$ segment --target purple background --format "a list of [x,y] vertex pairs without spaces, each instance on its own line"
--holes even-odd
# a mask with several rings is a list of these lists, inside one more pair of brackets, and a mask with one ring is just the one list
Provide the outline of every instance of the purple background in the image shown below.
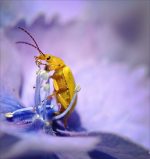
[[[148,50],[149,40],[149,28],[148,30],[149,21],[148,14],[150,5],[148,1],[141,2],[99,1],[76,1],[58,1],[54,2],[46,1],[9,1],[2,1],[0,3],[0,78],[1,81],[0,86],[2,92],[5,88],[13,93],[25,106],[32,106],[34,93],[33,87],[35,84],[35,74],[36,68],[33,57],[38,54],[35,50],[25,45],[16,45],[15,42],[19,40],[27,41],[31,42],[27,35],[16,28],[19,26],[24,27],[34,36],[40,47],[43,52],[52,54],[61,57],[72,70],[75,76],[76,81],[81,87],[78,102],[76,109],[80,116],[82,125],[89,131],[111,132],[126,137],[139,144],[150,149],[150,134],[149,130],[150,120],[150,89],[149,66],[150,55]],[[21,96],[18,95],[21,91]]]

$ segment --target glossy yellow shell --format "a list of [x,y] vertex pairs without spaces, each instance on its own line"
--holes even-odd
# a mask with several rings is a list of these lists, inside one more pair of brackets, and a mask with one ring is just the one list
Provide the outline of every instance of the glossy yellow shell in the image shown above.
[[58,70],[56,70],[53,76],[54,76],[53,83],[55,91],[58,92],[56,96],[57,102],[61,104],[62,108],[61,111],[62,111],[68,107],[73,97],[75,89],[75,81],[72,73],[70,68],[67,66],[64,67]]
[[[54,73],[51,77],[53,80],[54,91],[53,95],[55,95],[57,102],[61,104],[61,108],[59,113],[63,112],[69,105],[74,95],[75,91],[76,84],[75,83],[74,77],[72,73],[70,68],[69,67],[65,65],[64,61],[58,57],[50,55],[50,54],[43,54],[36,58],[39,60],[43,60],[47,62],[46,69],[48,71],[54,71]],[[67,123],[67,119],[72,112],[76,104],[77,99],[75,99],[75,101],[71,109],[66,116],[65,115],[64,121],[65,127]]]
[[63,69],[63,73],[65,78],[65,82],[66,81],[70,96],[71,100],[72,99],[75,91],[75,85],[76,87],[75,82],[75,81],[72,73],[70,68],[67,66],[66,65]]

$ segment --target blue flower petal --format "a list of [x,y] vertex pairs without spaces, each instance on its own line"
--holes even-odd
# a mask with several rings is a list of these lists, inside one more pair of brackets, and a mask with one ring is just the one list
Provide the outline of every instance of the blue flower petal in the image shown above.
[[[79,139],[78,137],[68,138],[58,138],[56,137],[50,138],[47,136],[44,137],[37,133],[37,137],[30,136],[26,137],[25,140],[13,135],[5,133],[0,138],[2,142],[0,144],[1,149],[0,152],[0,156],[6,153],[6,151],[9,157],[7,159],[31,159],[35,158],[42,159],[48,158],[61,159],[68,159],[66,158],[72,159],[76,158],[77,159],[149,159],[150,155],[147,150],[146,150],[139,146],[125,139],[112,134],[106,133],[90,133],[85,136],[83,136]],[[86,141],[90,140],[91,136],[97,139],[97,144],[92,146],[92,141],[91,144],[91,148],[84,151],[84,145],[85,147],[84,138]],[[74,144],[76,143],[82,149],[74,149]],[[62,147],[63,145],[63,149],[58,151],[59,147],[55,147],[56,145]],[[17,150],[21,152],[16,152],[15,146],[16,148],[19,146],[21,147]],[[10,158],[9,153],[15,155]],[[50,143],[53,143],[53,145],[49,146]],[[52,142],[56,140],[56,144]],[[69,148],[72,146],[72,149]],[[30,139],[27,137],[31,137]]]
[[99,136],[100,140],[101,139],[99,143],[94,150],[90,151],[89,154],[90,155],[92,159],[98,158],[107,159],[148,159],[150,156],[149,151],[138,145],[132,142],[131,141],[118,136],[110,133],[90,133],[89,136],[91,135],[94,136]]
[[19,103],[17,99],[12,96],[11,97],[8,93],[4,93],[2,94],[1,92],[0,97],[0,120],[4,120],[5,119],[4,116],[5,113],[12,112],[19,109],[23,108],[23,106]]

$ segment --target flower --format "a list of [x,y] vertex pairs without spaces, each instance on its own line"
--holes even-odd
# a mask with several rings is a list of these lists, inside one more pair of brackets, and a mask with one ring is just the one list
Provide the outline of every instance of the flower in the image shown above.
[[[0,85],[0,134],[1,146],[0,155],[3,158],[54,158],[64,159],[78,158],[106,158],[110,159],[134,158],[140,159],[149,157],[148,151],[144,148],[131,142],[131,140],[148,148],[149,110],[149,94],[148,90],[149,82],[149,77],[147,74],[147,69],[145,65],[140,65],[132,67],[128,63],[117,61],[117,59],[124,58],[120,55],[116,55],[119,51],[124,52],[125,48],[130,48],[117,39],[110,27],[104,27],[105,29],[94,22],[83,22],[75,21],[72,23],[61,23],[56,20],[56,23],[49,23],[52,25],[43,24],[37,19],[30,25],[26,25],[26,29],[30,31],[35,37],[42,48],[55,54],[64,59],[66,63],[70,66],[74,73],[76,81],[80,84],[82,89],[79,95],[78,104],[75,111],[68,121],[69,130],[65,130],[61,122],[54,122],[52,129],[46,126],[42,119],[46,119],[45,115],[40,118],[36,118],[35,113],[31,111],[34,105],[34,99],[39,103],[40,99],[38,92],[35,99],[34,94],[35,89],[32,89],[36,82],[36,69],[33,56],[33,50],[24,46],[16,46],[14,43],[20,39],[25,39],[27,38],[16,29],[17,23],[12,27],[4,28],[1,32],[1,56]],[[23,111],[10,121],[5,118],[5,113],[17,111],[21,109],[30,109],[27,111]],[[37,113],[44,110],[37,106]],[[26,19],[24,24],[20,22],[20,26],[26,24]],[[134,51],[128,50],[129,54],[131,51],[134,55]],[[47,90],[47,86],[45,86],[43,91]],[[133,61],[138,59],[131,58]],[[49,133],[53,131],[58,133]],[[131,138],[129,140],[123,137]],[[114,134],[119,134],[120,136]]]

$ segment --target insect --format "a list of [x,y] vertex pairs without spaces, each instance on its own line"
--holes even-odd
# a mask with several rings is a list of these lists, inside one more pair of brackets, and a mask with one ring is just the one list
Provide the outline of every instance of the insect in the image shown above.
[[[74,77],[70,68],[70,67],[65,64],[63,60],[58,57],[54,56],[50,54],[46,54],[41,51],[37,43],[31,34],[26,30],[24,28],[18,27],[20,29],[30,36],[30,37],[33,41],[35,45],[32,44],[27,42],[21,41],[16,42],[29,45],[33,47],[38,50],[39,54],[39,56],[35,56],[35,62],[38,67],[40,67],[40,65],[45,65],[45,70],[51,72],[49,71],[54,71],[53,75],[50,76],[50,77],[53,81],[54,90],[52,94],[47,97],[48,100],[54,96],[56,99],[57,103],[60,103],[61,105],[60,113],[64,112],[66,110],[70,103],[74,95],[75,91],[76,84],[75,83]],[[73,111],[77,101],[77,97],[73,105],[73,106],[64,119],[64,124],[66,128],[67,125],[67,120],[70,115]],[[46,63],[41,63],[44,62]]]

